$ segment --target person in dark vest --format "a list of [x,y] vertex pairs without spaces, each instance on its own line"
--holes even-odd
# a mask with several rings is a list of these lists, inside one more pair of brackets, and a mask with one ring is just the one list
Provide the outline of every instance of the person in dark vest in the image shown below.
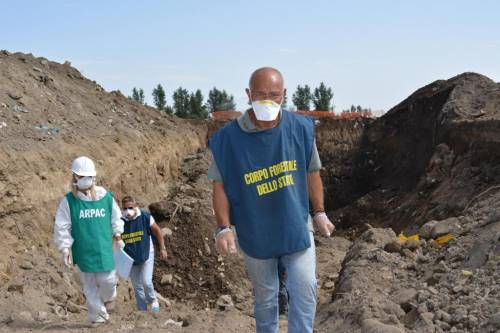
[[71,190],[61,201],[56,212],[54,230],[54,241],[57,248],[61,253],[63,263],[70,268],[73,262],[77,265],[80,271],[80,277],[87,305],[89,321],[97,324],[106,322],[109,318],[109,313],[114,307],[114,300],[116,296],[116,288],[117,280],[113,255],[113,238],[118,246],[123,247],[124,245],[120,238],[123,231],[123,225],[120,208],[113,198],[112,193],[95,184],[96,171],[94,163],[90,158],[83,156],[74,160],[72,164],[72,173]]
[[[244,255],[247,271],[253,286],[255,298],[254,312],[257,332],[278,332],[279,319],[278,302],[279,281],[278,262],[282,264],[287,273],[286,285],[289,296],[288,317],[288,333],[304,333],[313,332],[316,303],[316,263],[312,221],[323,235],[329,237],[335,228],[324,212],[323,187],[319,171],[321,166],[315,142],[313,119],[280,109],[287,91],[281,73],[273,68],[265,67],[257,70],[252,74],[246,91],[252,107],[241,116],[218,131],[208,140],[213,159],[207,175],[213,182],[213,204],[218,227],[215,233],[216,246],[220,254],[237,253],[235,237]],[[310,207],[314,217],[310,217]]]
[[160,310],[159,303],[153,285],[154,253],[154,247],[152,239],[153,234],[158,242],[160,250],[160,259],[164,260],[168,258],[163,236],[160,229],[151,215],[138,207],[135,199],[131,196],[127,196],[122,199],[124,230],[122,237],[125,243],[124,251],[134,260],[130,275],[135,294],[137,307],[138,311],[147,311],[148,305],[151,305],[151,311],[157,314]]

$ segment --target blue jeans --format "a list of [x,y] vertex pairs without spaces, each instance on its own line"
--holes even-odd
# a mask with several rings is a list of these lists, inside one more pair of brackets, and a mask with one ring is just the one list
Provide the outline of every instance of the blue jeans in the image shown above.
[[135,295],[138,311],[147,311],[147,304],[151,304],[152,302],[156,300],[156,296],[152,280],[153,276],[154,260],[154,254],[155,253],[151,252],[149,258],[143,264],[137,265],[133,265],[130,274],[130,276],[135,293]]
[[288,333],[312,333],[316,309],[316,259],[313,233],[311,231],[311,247],[305,250],[276,258],[262,260],[245,255],[246,266],[255,294],[255,302],[254,311],[256,322],[256,333],[277,333],[279,328],[278,299],[279,284],[278,261],[284,266],[288,274],[286,285],[289,296],[288,321]]

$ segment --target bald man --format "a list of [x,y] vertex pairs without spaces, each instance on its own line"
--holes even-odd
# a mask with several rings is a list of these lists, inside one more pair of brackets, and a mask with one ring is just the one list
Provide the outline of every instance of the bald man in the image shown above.
[[[281,73],[273,68],[265,67],[257,70],[252,74],[246,92],[253,107],[240,117],[215,133],[209,141],[213,159],[208,174],[213,183],[213,204],[218,227],[215,233],[216,247],[220,254],[236,253],[236,235],[231,225],[237,230],[238,243],[244,255],[247,270],[254,289],[256,329],[258,333],[278,332],[278,293],[279,289],[278,262],[285,267],[288,277],[286,283],[290,299],[288,317],[288,333],[312,333],[316,306],[316,290],[315,253],[312,220],[323,235],[329,237],[335,228],[324,212],[323,187],[319,172],[321,165],[315,143],[314,124],[311,119],[281,109],[286,91]],[[310,210],[309,199],[312,205],[313,219],[309,214]]]

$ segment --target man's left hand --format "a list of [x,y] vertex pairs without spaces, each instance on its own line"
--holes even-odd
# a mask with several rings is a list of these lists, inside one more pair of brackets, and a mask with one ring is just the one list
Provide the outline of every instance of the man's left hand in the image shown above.
[[321,213],[316,213],[313,218],[313,220],[321,234],[326,237],[330,237],[334,231],[335,227],[324,212],[319,212]]
[[168,254],[166,249],[164,248],[160,250],[160,259],[162,260],[166,260],[168,258]]

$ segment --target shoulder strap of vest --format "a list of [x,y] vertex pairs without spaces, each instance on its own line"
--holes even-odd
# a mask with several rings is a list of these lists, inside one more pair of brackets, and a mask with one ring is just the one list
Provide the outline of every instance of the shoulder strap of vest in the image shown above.
[[69,192],[65,195],[68,201],[68,203],[69,203],[75,200],[76,199],[72,192]]

